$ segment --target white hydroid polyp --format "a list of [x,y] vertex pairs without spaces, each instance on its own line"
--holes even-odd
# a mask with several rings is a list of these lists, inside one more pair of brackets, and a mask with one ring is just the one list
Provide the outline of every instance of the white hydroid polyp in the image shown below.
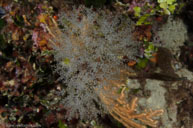
[[134,59],[137,54],[137,50],[139,43],[132,40],[132,32],[134,25],[130,19],[119,14],[115,14],[111,13],[106,10],[101,10],[93,11],[93,9],[89,9],[81,6],[79,8],[63,12],[60,15],[59,23],[61,27],[62,34],[58,38],[57,45],[53,45],[53,49],[55,50],[55,59],[57,62],[57,66],[56,70],[60,75],[60,79],[62,79],[66,86],[67,97],[64,98],[63,103],[66,108],[68,108],[67,118],[70,119],[75,116],[78,116],[82,119],[91,119],[96,118],[99,113],[100,115],[102,105],[99,100],[98,95],[96,90],[100,90],[106,84],[106,80],[116,79],[116,77],[120,72],[120,70],[130,68],[123,63],[123,57],[127,57],[129,59]]

